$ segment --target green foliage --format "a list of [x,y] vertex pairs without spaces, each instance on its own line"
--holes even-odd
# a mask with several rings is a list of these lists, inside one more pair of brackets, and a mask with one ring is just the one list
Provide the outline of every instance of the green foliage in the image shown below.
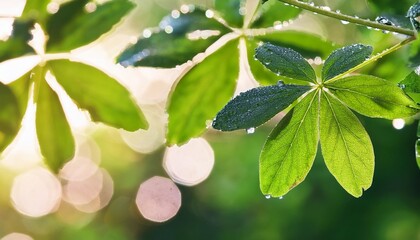
[[296,17],[301,13],[301,9],[295,8],[284,4],[276,0],[271,0],[266,3],[260,5],[258,10],[254,17],[253,22],[251,26],[253,28],[263,28],[272,27],[274,23],[280,24],[284,21],[287,21]]
[[5,41],[0,41],[0,62],[27,54],[34,52],[32,48],[28,45],[28,41],[32,40],[32,36],[30,32],[34,25],[34,21],[27,21],[15,20],[13,24],[13,31],[11,36]]
[[0,83],[0,102],[2,103],[2,107],[0,109],[0,150],[4,150],[4,149],[13,139],[16,135],[20,127],[21,114],[19,110],[19,105],[18,101],[9,86]]
[[215,8],[219,13],[223,19],[225,19],[228,24],[233,27],[239,28],[243,26],[244,22],[243,15],[246,14],[242,11],[245,7],[245,0],[214,0],[215,6]]
[[404,80],[400,82],[400,86],[404,91],[406,93],[418,103],[420,103],[420,76],[418,75],[416,71],[412,71]]

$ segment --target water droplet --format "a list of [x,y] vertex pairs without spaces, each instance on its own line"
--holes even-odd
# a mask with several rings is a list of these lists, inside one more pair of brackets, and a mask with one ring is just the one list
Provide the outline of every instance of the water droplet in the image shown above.
[[281,196],[280,195],[279,200],[282,200],[283,198],[283,196]]
[[327,6],[321,6],[320,9],[327,11],[331,11],[331,8]]
[[246,11],[247,12],[245,7],[240,7],[239,12],[239,14],[243,16],[246,15]]
[[169,25],[167,26],[165,26],[164,30],[167,34],[171,34],[173,31],[173,27]]
[[172,18],[176,19],[180,17],[180,13],[181,15],[180,11],[176,10],[173,10],[171,13]]
[[349,22],[344,20],[341,20],[341,23],[345,25],[349,24]]
[[52,2],[48,4],[47,7],[47,12],[51,14],[53,14],[57,13],[60,7],[60,5],[56,2]]
[[270,199],[271,197],[271,195],[265,195],[266,200],[267,199]]
[[255,132],[255,128],[254,127],[250,127],[252,128],[249,128],[246,130],[247,134],[253,134]]
[[86,4],[84,8],[87,13],[91,13],[95,11],[96,11],[97,6],[94,2],[90,2]]
[[405,89],[406,85],[405,87],[405,84],[398,84],[398,87],[402,89]]
[[275,21],[273,25],[275,30],[279,30],[282,29],[283,25],[281,21]]
[[214,16],[214,11],[210,10],[206,10],[205,14],[207,18],[213,18]]
[[322,58],[318,56],[314,58],[314,64],[317,65],[321,65],[323,62]]
[[189,6],[184,4],[185,5],[181,5],[180,9],[181,13],[185,14],[189,13],[190,10]]
[[336,13],[340,14],[342,12],[340,10],[336,10]]
[[152,33],[153,32],[149,29],[144,29],[142,34],[144,38],[148,38],[151,37]]
[[285,85],[283,81],[282,82],[281,80],[277,82],[277,85],[280,86],[284,86]]
[[314,2],[310,2],[309,5],[311,6],[315,6]]
[[206,120],[206,128],[208,129],[212,126],[213,122],[212,120]]
[[392,122],[393,127],[398,130],[400,130],[404,128],[405,124],[405,120],[403,119],[394,119]]

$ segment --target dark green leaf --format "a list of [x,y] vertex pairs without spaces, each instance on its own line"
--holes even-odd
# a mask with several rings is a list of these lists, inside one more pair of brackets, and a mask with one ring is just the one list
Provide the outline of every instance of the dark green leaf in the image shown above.
[[249,68],[250,72],[258,83],[262,85],[273,85],[277,83],[279,80],[287,80],[285,82],[289,83],[288,78],[284,79],[283,78],[282,76],[279,76],[268,69],[263,65],[254,57],[255,53],[255,49],[256,49],[258,45],[258,41],[254,39],[248,39],[246,40],[247,50],[247,56]]
[[[206,128],[206,121],[213,119],[217,113],[229,100],[233,95],[239,73],[239,59],[238,40],[233,40],[209,56],[202,62],[191,69],[186,75],[182,77],[171,95],[168,107],[169,120],[168,124],[167,143],[171,145],[184,143],[191,138],[196,137],[203,133]],[[229,59],[229,61],[225,61],[220,65],[221,59]]]
[[36,19],[38,23],[39,22],[43,23],[43,22],[48,14],[47,9],[47,5],[52,1],[50,0],[27,0],[25,6],[25,7],[20,18],[23,19]]
[[312,88],[309,86],[289,85],[285,85],[280,81],[278,85],[255,88],[242,93],[230,101],[217,115],[213,123],[213,128],[225,131],[230,131],[240,129],[247,129],[254,128],[266,122],[278,113],[283,110],[291,104],[305,92]]
[[273,72],[279,75],[294,79],[301,80],[316,82],[316,77],[315,73],[313,69],[310,65],[300,54],[295,51],[291,49],[278,46],[274,45],[270,43],[264,43],[256,49],[256,53],[255,56],[262,64]]
[[380,23],[383,24],[387,25],[400,27],[404,28],[408,28],[408,29],[412,28],[411,21],[404,16],[388,14],[384,14],[382,15],[377,17],[375,20]]
[[10,87],[0,82],[0,104],[1,102],[0,109],[0,151],[2,151],[9,145],[16,135],[19,130],[22,117],[21,118],[22,114],[20,113],[19,104],[17,99]]
[[319,105],[316,90],[308,95],[300,102],[287,114],[270,134],[263,148],[260,158],[260,187],[263,194],[278,197],[282,196],[303,181],[311,168],[316,155],[319,135],[318,117]]
[[84,8],[88,1],[89,0],[75,0],[64,4],[63,4],[57,13],[51,16],[48,20],[46,29],[49,36],[49,40],[47,43],[47,50],[51,52],[68,51],[85,45],[97,39],[105,33],[111,30],[113,26],[119,22],[134,6],[134,4],[128,0],[113,0],[97,6],[96,10],[90,13],[86,12]]
[[325,87],[329,88],[331,92],[352,109],[364,115],[371,117],[377,117],[391,119],[406,117],[412,116],[419,112],[419,109],[413,101],[395,84],[386,80],[372,76],[364,75],[353,75],[355,76],[346,77],[330,83],[326,83]]
[[28,41],[32,40],[32,35],[30,32],[34,25],[34,21],[23,21],[15,20],[13,24],[13,31],[11,36],[5,41],[0,41],[0,62],[10,59],[22,56],[29,53],[34,53],[34,50],[28,45]]
[[90,114],[92,120],[105,123],[117,128],[121,128],[130,131],[134,131],[141,128],[145,130],[148,126],[145,118],[137,105],[131,97],[129,92],[120,84],[117,81],[101,71],[91,66],[82,63],[74,62],[67,60],[55,60],[48,63],[58,82],[81,109],[86,109]]
[[37,135],[42,155],[45,157],[45,161],[49,168],[55,172],[58,172],[65,163],[73,158],[75,151],[75,144],[71,130],[63,110],[59,99],[57,95],[50,87],[45,80],[39,82],[38,90],[39,90],[37,97],[36,124]]
[[215,8],[220,14],[223,19],[225,19],[228,24],[233,27],[239,28],[243,26],[244,18],[243,14],[244,15],[245,13],[241,11],[241,7],[243,10],[245,6],[245,0],[215,0]]
[[320,104],[320,138],[322,153],[328,169],[340,184],[347,192],[356,197],[360,197],[363,191],[369,188],[372,182],[374,169],[374,154],[372,144],[367,133],[358,119],[351,111],[334,97],[330,96],[324,91],[321,96]]
[[418,16],[420,16],[420,2],[418,2],[416,3],[410,7],[407,13],[407,16],[410,20],[413,26],[417,31],[420,30],[420,24],[418,20],[417,19]]
[[411,97],[418,103],[420,102],[420,76],[414,71],[413,71],[402,81],[400,82],[400,86],[404,91],[406,93]]
[[[169,68],[185,63],[199,53],[203,52],[212,44],[224,34],[231,31],[212,18],[207,18],[203,9],[197,9],[192,12],[182,14],[178,17],[168,16],[164,18],[160,24],[160,32],[152,34],[149,38],[140,38],[137,43],[127,49],[117,58],[117,62],[124,66],[145,66]],[[202,33],[209,33],[212,35],[205,38],[193,36]],[[173,31],[170,33],[165,32],[165,27],[168,32]]]
[[277,21],[280,25],[284,21],[290,20],[296,18],[302,10],[291,6],[288,6],[281,2],[277,0],[268,0],[267,3],[260,5],[260,7],[251,26],[253,28],[262,28],[273,27]]
[[334,51],[326,60],[323,67],[322,72],[322,79],[325,81],[330,79],[340,74],[344,73],[354,67],[362,63],[372,54],[373,47],[360,44],[355,44],[353,45],[347,46]]

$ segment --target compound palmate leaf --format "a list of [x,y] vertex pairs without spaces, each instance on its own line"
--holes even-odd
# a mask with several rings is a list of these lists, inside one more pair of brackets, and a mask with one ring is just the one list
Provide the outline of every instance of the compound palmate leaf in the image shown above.
[[281,81],[279,84],[270,86],[255,88],[242,93],[230,101],[217,115],[213,123],[213,128],[225,131],[230,131],[240,129],[247,129],[254,128],[266,122],[279,112],[283,110],[291,104],[304,93],[308,91],[311,87],[310,86],[288,85],[284,85]]
[[305,178],[312,166],[317,151],[319,131],[318,122],[318,95],[316,90],[309,94],[288,113],[270,134],[263,148],[260,158],[260,187],[263,194],[275,197],[281,197],[305,179]]
[[82,63],[65,60],[54,60],[47,63],[59,83],[78,106],[89,111],[92,120],[107,124],[117,128],[121,128],[128,131],[134,131],[140,129],[148,129],[147,121],[137,105],[131,97],[129,92],[113,78],[99,70],[91,66]]
[[352,109],[366,116],[373,117],[377,117],[389,119],[408,117],[415,115],[419,110],[415,103],[395,84],[386,80],[372,76],[364,75],[355,75],[336,80],[330,83],[327,82],[325,85],[331,92]]
[[320,98],[320,138],[322,154],[328,169],[347,192],[356,197],[360,197],[363,191],[370,187],[372,182],[374,169],[374,154],[372,145],[369,136],[360,122],[354,114],[350,110],[334,97],[323,91]]
[[[183,144],[191,138],[196,137],[203,133],[206,128],[206,121],[213,119],[220,110],[229,100],[232,96],[234,92],[239,71],[239,52],[238,48],[239,40],[232,40],[209,56],[202,62],[195,66],[181,78],[173,91],[172,91],[167,109],[169,116],[167,139],[167,144]],[[221,64],[221,59],[229,59],[229,61],[225,61]]]
[[170,15],[165,17],[159,24],[160,28],[159,32],[141,38],[133,45],[129,47],[117,58],[117,62],[124,66],[145,66],[167,68],[171,68],[184,63],[191,59],[199,53],[203,52],[212,44],[223,35],[231,31],[214,19],[206,16],[206,12],[202,9],[198,8],[185,14],[179,11],[179,15]]

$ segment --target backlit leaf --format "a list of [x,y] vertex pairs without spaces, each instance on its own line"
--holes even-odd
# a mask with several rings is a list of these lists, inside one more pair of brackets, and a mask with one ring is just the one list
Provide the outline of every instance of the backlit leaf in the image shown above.
[[[182,77],[172,93],[169,101],[168,110],[169,117],[167,139],[168,144],[183,144],[191,138],[196,137],[203,133],[206,128],[206,121],[213,119],[217,113],[229,100],[232,96],[234,92],[239,71],[239,59],[238,40],[233,40],[209,56],[202,62],[194,67]],[[225,61],[220,65],[221,59],[229,59],[229,61]]]
[[245,6],[245,0],[215,0],[215,8],[220,14],[223,19],[225,19],[230,26],[239,28],[242,27],[244,18],[244,12],[242,12]]
[[44,23],[45,18],[48,14],[47,7],[51,0],[26,0],[26,3],[24,9],[20,18],[23,19],[35,19],[38,21],[36,22]]
[[278,46],[274,45],[270,43],[264,43],[256,49],[255,57],[266,67],[276,74],[284,76],[290,78],[300,80],[310,81],[315,82],[316,78],[315,72],[308,62],[297,52],[291,49]]
[[318,95],[316,90],[308,95],[300,102],[285,116],[271,133],[266,142],[261,153],[260,160],[260,187],[263,194],[278,197],[282,196],[304,180],[312,166],[317,151],[319,130],[318,121]]
[[121,128],[131,132],[141,128],[146,129],[148,125],[146,120],[136,103],[131,97],[127,89],[125,88],[114,79],[101,71],[91,66],[82,63],[65,60],[55,60],[48,63],[59,84],[62,86],[67,93],[80,108],[85,109],[90,113],[92,120],[104,123],[117,128]]
[[37,106],[36,113],[36,130],[41,152],[45,158],[45,162],[53,172],[58,172],[65,163],[73,158],[75,151],[75,143],[68,123],[58,96],[50,87],[45,80],[41,80],[38,87],[39,90],[36,101]]
[[413,71],[402,81],[400,82],[400,86],[404,91],[406,93],[411,97],[418,103],[420,103],[420,76],[414,71]]
[[10,59],[22,56],[29,53],[34,53],[34,50],[27,43],[32,39],[32,35],[30,32],[34,25],[34,21],[25,21],[15,20],[13,24],[13,28],[12,35],[5,41],[0,41],[0,62]]
[[392,119],[412,116],[419,112],[419,109],[416,105],[396,84],[386,80],[372,76],[366,75],[353,75],[355,76],[346,77],[330,83],[326,83],[325,86],[330,89],[330,91],[349,107],[362,114],[370,117],[374,117]]
[[247,129],[254,128],[266,122],[278,113],[283,110],[295,101],[300,96],[311,88],[310,86],[288,85],[284,85],[281,81],[279,84],[270,86],[254,88],[237,96],[228,103],[217,115],[213,123],[213,128],[225,131],[230,131],[240,129]]
[[276,22],[282,23],[284,21],[290,20],[296,18],[300,13],[302,9],[295,8],[291,6],[288,6],[281,2],[277,0],[270,0],[260,6],[253,22],[251,26],[253,28],[262,28],[273,27]]
[[21,116],[18,100],[17,99],[10,87],[0,82],[0,104],[1,102],[0,109],[0,151],[2,151],[9,145],[16,135],[20,128]]
[[322,72],[322,79],[325,81],[330,79],[340,74],[344,73],[354,67],[362,63],[372,54],[373,47],[360,44],[355,44],[353,45],[347,46],[334,51],[326,60],[323,67]]
[[320,138],[322,153],[328,169],[340,184],[347,192],[356,197],[360,197],[363,191],[369,188],[372,183],[374,168],[374,154],[372,144],[367,133],[358,119],[351,111],[334,97],[325,92],[321,93],[320,108]]
[[47,43],[47,51],[53,52],[64,51],[68,51],[82,46],[92,42],[105,33],[111,30],[113,26],[119,22],[135,5],[129,0],[116,0],[108,1],[100,5],[97,5],[96,10],[92,12],[87,12],[85,9],[85,5],[90,1],[86,0],[75,0],[70,2],[62,4],[58,12],[51,16],[48,20],[46,29],[49,36],[49,39]]
[[149,36],[140,38],[137,43],[129,47],[117,58],[117,62],[124,66],[146,66],[167,68],[171,68],[184,63],[191,59],[199,53],[203,52],[212,44],[224,34],[231,31],[214,19],[206,17],[205,11],[201,9],[195,9],[194,11],[174,17],[170,15],[164,18],[160,24],[160,31]]

